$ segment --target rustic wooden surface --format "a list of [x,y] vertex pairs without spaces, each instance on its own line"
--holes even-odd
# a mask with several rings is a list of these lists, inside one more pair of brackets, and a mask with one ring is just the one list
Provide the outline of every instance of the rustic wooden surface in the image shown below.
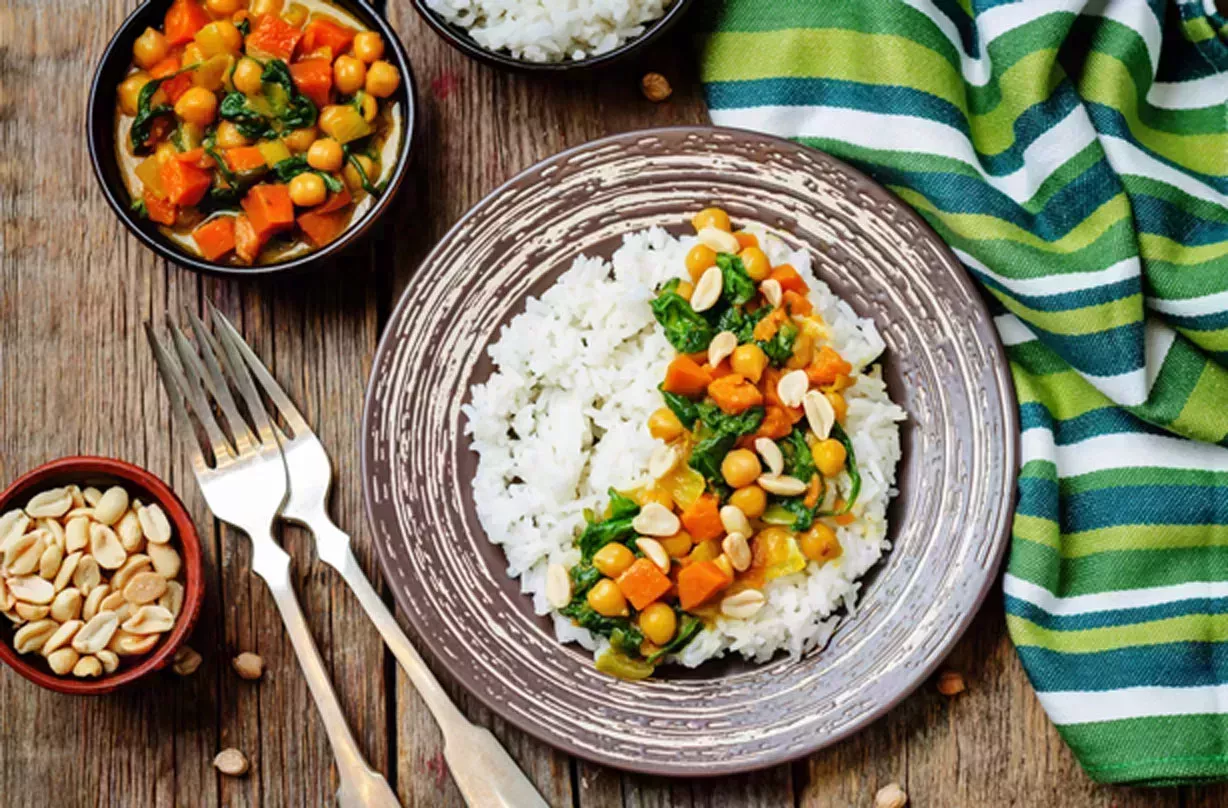
[[[317,428],[338,468],[333,514],[354,536],[358,555],[373,579],[380,579],[362,510],[358,462],[363,389],[381,326],[418,260],[462,213],[503,180],[543,157],[597,137],[641,127],[705,122],[688,37],[678,35],[634,65],[591,79],[560,81],[508,76],[477,65],[442,44],[403,0],[389,0],[388,14],[409,49],[419,85],[420,121],[412,175],[376,237],[316,275],[282,281],[235,282],[201,278],[155,257],[122,229],[97,190],[84,143],[86,92],[98,56],[135,0],[10,0],[0,5],[0,481],[54,457],[78,453],[108,454],[142,464],[168,481],[185,499],[205,537],[208,589],[205,609],[192,641],[206,663],[189,679],[166,673],[112,697],[77,699],[51,694],[7,671],[0,673],[0,806],[314,806],[330,804],[336,788],[330,753],[287,640],[263,584],[251,575],[247,540],[212,521],[170,432],[169,413],[141,332],[142,321],[212,300],[235,320]],[[895,780],[905,785],[915,806],[1204,807],[1228,803],[1226,789],[1146,790],[1097,787],[1086,778],[1045,717],[1004,634],[1000,592],[995,592],[950,661],[968,679],[969,691],[949,700],[927,685],[864,733],[802,762],[736,778],[676,781],[627,775],[566,757],[503,724],[453,686],[452,692],[471,718],[491,726],[554,806],[664,808],[735,806],[867,806],[876,788]],[[446,808],[463,804],[445,769],[439,733],[420,701],[332,571],[315,560],[307,536],[288,528],[283,540],[295,559],[297,589],[356,736],[374,765],[386,773],[407,807]],[[231,745],[252,758],[252,771],[242,779],[220,778],[209,765],[214,753]],[[665,72],[676,92],[659,106],[640,97],[637,79],[646,68]],[[240,650],[258,651],[269,663],[263,682],[242,682],[228,664]]]

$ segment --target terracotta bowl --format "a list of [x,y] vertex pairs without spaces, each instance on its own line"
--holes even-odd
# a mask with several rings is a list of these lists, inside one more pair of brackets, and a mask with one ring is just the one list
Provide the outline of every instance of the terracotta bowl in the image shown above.
[[148,656],[135,658],[136,665],[124,660],[117,672],[95,679],[81,679],[53,674],[40,655],[18,655],[12,644],[15,627],[0,618],[0,659],[25,678],[49,690],[73,695],[97,695],[109,693],[167,665],[191,632],[199,615],[204,595],[203,565],[198,534],[184,505],[165,483],[145,470],[124,461],[103,457],[77,456],[55,460],[25,473],[0,493],[0,514],[23,506],[31,497],[45,489],[71,484],[101,488],[119,485],[144,502],[157,502],[165,512],[174,529],[174,542],[181,555],[184,602],[174,627]]
[[[368,386],[362,454],[365,498],[383,571],[399,606],[439,665],[506,721],[572,754],[637,772],[679,776],[721,775],[778,764],[813,752],[858,730],[898,703],[933,672],[969,623],[993,582],[1009,536],[1017,460],[1017,418],[1009,370],[984,303],[965,270],[923,220],[897,198],[849,165],[796,143],[738,130],[699,127],[634,131],[581,146],[528,169],[494,192],[459,221],[415,272],[381,339]],[[756,223],[797,249],[810,251],[816,274],[860,315],[873,320],[887,345],[881,367],[891,398],[905,409],[896,496],[888,512],[891,550],[865,578],[856,612],[845,618],[828,645],[793,660],[783,653],[759,666],[728,657],[688,670],[666,665],[644,682],[619,681],[595,671],[591,653],[556,641],[552,627],[506,574],[507,559],[479,524],[472,482],[477,465],[461,408],[493,370],[487,348],[532,295],[542,295],[579,254],[608,257],[628,233],[654,226],[689,234],[689,217],[707,205],[720,205],[740,224]]]

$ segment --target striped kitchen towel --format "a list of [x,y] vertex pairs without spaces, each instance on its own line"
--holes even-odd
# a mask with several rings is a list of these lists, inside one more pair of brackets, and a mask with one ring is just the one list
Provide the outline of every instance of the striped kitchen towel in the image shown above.
[[1012,365],[1022,423],[1022,471],[1005,592],[1008,629],[1045,709],[1090,775],[1099,781],[1160,784],[1222,779],[1228,773],[1228,374],[1228,28],[1210,0],[704,0],[702,73],[714,123],[786,135],[853,163],[887,186],[925,217],[984,288]]

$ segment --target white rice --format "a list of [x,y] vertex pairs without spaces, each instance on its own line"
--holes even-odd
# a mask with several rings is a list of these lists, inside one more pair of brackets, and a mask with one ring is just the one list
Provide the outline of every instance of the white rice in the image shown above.
[[[506,551],[509,576],[520,578],[522,591],[531,594],[538,614],[550,612],[545,597],[545,569],[555,561],[569,567],[580,560],[572,542],[584,526],[584,509],[603,510],[609,488],[628,489],[645,481],[647,462],[655,443],[645,426],[648,415],[663,404],[657,387],[674,352],[656,325],[649,304],[659,283],[684,274],[684,259],[694,237],[676,239],[656,228],[627,236],[610,262],[582,256],[540,299],[531,298],[488,351],[498,369],[486,383],[472,387],[472,403],[464,407],[467,431],[480,458],[474,489],[477,513],[490,539]],[[673,660],[691,667],[730,651],[761,662],[783,649],[796,656],[825,643],[836,626],[840,608],[853,609],[862,576],[889,547],[885,514],[900,454],[898,424],[906,414],[889,400],[877,367],[868,367],[885,348],[871,320],[861,319],[812,274],[807,252],[790,252],[782,242],[752,228],[773,264],[791,263],[809,284],[811,300],[830,330],[830,344],[856,369],[855,384],[844,392],[849,405],[846,425],[863,479],[853,524],[835,529],[844,553],[838,560],[770,581],[765,588],[768,604],[749,620],[718,618]],[[553,620],[558,638],[595,649],[605,642],[556,614]],[[836,481],[842,493],[848,489],[847,472]]]
[[644,33],[647,24],[662,17],[673,0],[428,0],[427,5],[449,23],[465,29],[481,47],[494,51],[508,51],[517,59],[538,63],[580,60],[607,52]]

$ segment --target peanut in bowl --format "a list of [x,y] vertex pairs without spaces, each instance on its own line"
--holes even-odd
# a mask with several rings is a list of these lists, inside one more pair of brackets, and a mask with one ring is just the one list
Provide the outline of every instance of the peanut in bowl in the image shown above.
[[0,610],[0,659],[26,678],[57,693],[106,694],[168,664],[191,631],[200,610],[204,588],[199,538],[186,510],[174,493],[158,478],[127,462],[101,457],[70,457],[48,463],[23,475],[0,494]]

